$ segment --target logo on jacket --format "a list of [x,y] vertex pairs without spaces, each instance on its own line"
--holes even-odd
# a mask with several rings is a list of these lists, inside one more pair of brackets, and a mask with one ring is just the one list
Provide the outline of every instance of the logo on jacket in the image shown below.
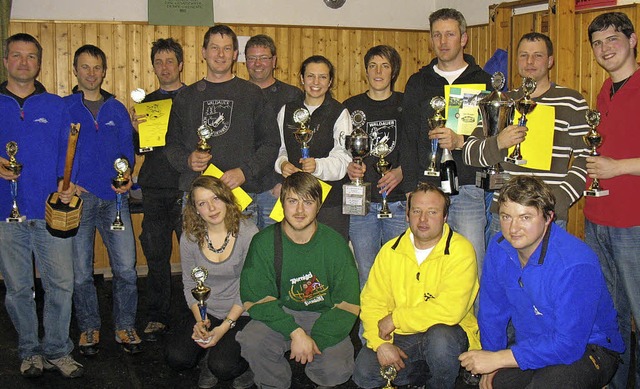
[[45,124],[49,123],[48,122],[48,120],[46,118],[42,117],[41,118],[35,119],[34,122]]
[[110,122],[105,123],[106,126],[116,126],[115,122],[112,120],[108,121]]
[[220,136],[227,132],[230,126],[233,107],[233,101],[220,99],[221,100],[208,100],[203,102],[203,112],[202,123],[214,129],[213,136]]
[[300,277],[290,279],[291,287],[289,293],[290,298],[295,301],[306,305],[307,306],[319,302],[324,301],[324,295],[326,295],[329,288],[321,283],[316,276],[310,272]]
[[397,121],[393,119],[391,120],[382,120],[367,122],[367,127],[370,140],[370,148],[373,150],[379,143],[386,143],[389,147],[390,151],[394,150],[396,144],[397,134]]

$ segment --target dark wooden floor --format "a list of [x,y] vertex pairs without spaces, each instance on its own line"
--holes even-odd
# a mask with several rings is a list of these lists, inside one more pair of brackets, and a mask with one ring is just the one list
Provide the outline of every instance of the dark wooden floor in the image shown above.
[[[4,282],[0,281],[0,388],[89,388],[93,389],[114,388],[196,388],[199,372],[197,368],[181,372],[174,371],[165,364],[164,342],[144,342],[144,353],[133,356],[124,353],[114,339],[111,310],[112,302],[111,281],[104,281],[101,276],[95,276],[102,318],[100,352],[97,356],[90,358],[82,357],[75,349],[73,354],[77,361],[85,366],[85,376],[78,379],[66,379],[56,372],[45,372],[42,378],[26,379],[21,376],[19,370],[20,362],[17,352],[17,334],[8,316],[4,305],[5,289]],[[180,276],[172,276],[172,282],[174,290],[172,302],[172,316],[177,320],[183,315],[190,315],[182,294],[182,285]],[[139,291],[139,299],[137,323],[137,331],[141,334],[147,321],[146,312],[146,278],[140,277],[138,281]],[[292,389],[311,389],[316,387],[304,374],[302,367],[298,364],[292,363],[293,376]],[[36,290],[36,300],[40,317],[43,303],[43,293],[38,283]],[[72,319],[70,334],[76,346],[79,334],[75,323]],[[232,387],[230,382],[221,382],[216,388],[227,389]],[[360,347],[356,332],[352,331],[352,336],[356,349]],[[344,388],[357,388],[355,384],[351,380],[340,387]],[[457,389],[467,389],[471,387],[460,384]]]

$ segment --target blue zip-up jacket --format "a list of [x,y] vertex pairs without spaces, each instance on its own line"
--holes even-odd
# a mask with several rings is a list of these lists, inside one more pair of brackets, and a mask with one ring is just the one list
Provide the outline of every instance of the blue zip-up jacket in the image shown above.
[[77,175],[76,183],[94,195],[104,200],[115,200],[116,194],[111,188],[111,181],[117,174],[113,166],[115,160],[120,157],[125,157],[129,162],[131,172],[134,167],[133,127],[126,107],[113,96],[105,91],[101,90],[104,101],[95,120],[90,111],[83,103],[83,92],[75,93],[64,98],[69,110],[73,122],[81,124],[74,165]]
[[480,285],[478,318],[482,348],[489,351],[504,350],[507,345],[506,327],[510,318],[514,324],[517,342],[510,348],[521,370],[537,369],[551,365],[573,363],[582,357],[588,344],[595,344],[616,352],[623,352],[625,347],[618,329],[616,313],[596,255],[586,244],[552,222],[542,241],[525,266],[521,267],[516,249],[499,232],[492,240],[486,254]]
[[[43,86],[36,82],[36,93],[26,99],[22,108],[15,99],[0,92],[0,156],[8,160],[6,145],[9,141],[15,141],[19,147],[15,159],[24,166],[18,181],[17,203],[21,214],[30,219],[44,219],[46,198],[53,192],[57,192],[57,178],[63,176],[66,151],[71,119],[62,98],[46,92]],[[4,222],[11,212],[12,204],[10,181],[0,179],[0,221]]]

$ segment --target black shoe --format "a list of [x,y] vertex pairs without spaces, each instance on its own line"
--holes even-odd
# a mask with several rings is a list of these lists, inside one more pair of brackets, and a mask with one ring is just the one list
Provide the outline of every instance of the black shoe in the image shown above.
[[100,334],[98,330],[89,330],[81,333],[79,343],[79,351],[81,355],[88,356],[93,356],[97,354],[99,350],[98,346],[100,337]]
[[149,321],[143,333],[143,339],[146,341],[153,342],[158,341],[160,337],[168,333],[169,333],[169,327],[162,323],[159,322]]

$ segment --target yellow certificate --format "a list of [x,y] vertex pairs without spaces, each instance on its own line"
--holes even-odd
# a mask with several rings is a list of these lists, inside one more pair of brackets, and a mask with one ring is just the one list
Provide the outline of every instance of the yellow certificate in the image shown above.
[[166,99],[151,102],[135,104],[134,108],[137,115],[145,115],[146,121],[139,124],[138,128],[140,147],[141,149],[165,146],[165,136],[167,131],[170,111],[172,104],[172,99]]
[[446,104],[445,115],[447,120],[445,126],[451,129],[458,134],[469,135],[473,132],[478,123],[479,115],[478,102],[490,92],[484,90],[485,84],[456,84],[445,86],[445,98]]
[[[539,104],[527,115],[527,122],[526,126],[528,129],[525,140],[521,144],[521,151],[523,158],[528,162],[522,166],[529,168],[540,170],[550,170],[551,165],[555,127],[555,107]],[[514,120],[514,124],[517,125],[521,116],[517,111]],[[509,150],[509,154],[513,151],[513,146]]]
[[[281,222],[284,218],[284,213],[281,201],[278,199],[272,211],[269,215],[271,219],[275,220],[277,222]],[[322,191],[322,199],[324,203],[324,201],[332,188],[332,186],[321,180],[318,180],[321,185]]]
[[[232,191],[241,210],[242,211],[253,201],[251,197],[240,187],[236,187]],[[210,164],[208,168],[203,172],[203,175],[213,176],[214,177],[219,178],[224,174],[219,168],[212,164]]]

